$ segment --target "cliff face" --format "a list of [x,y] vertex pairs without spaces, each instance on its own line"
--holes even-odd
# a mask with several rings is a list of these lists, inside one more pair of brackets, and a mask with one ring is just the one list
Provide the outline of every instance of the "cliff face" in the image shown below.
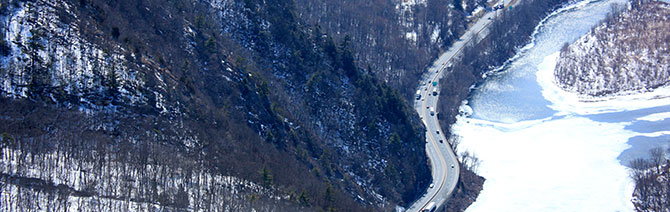
[[585,95],[593,96],[618,95],[633,92],[645,91],[667,85],[670,81],[670,18],[670,5],[662,2],[650,2],[642,4],[636,4],[629,10],[612,15],[602,24],[594,28],[591,32],[570,45],[563,48],[555,71],[556,81],[563,89]]
[[2,152],[0,167],[3,191],[22,196],[20,202],[9,198],[0,210],[39,208],[122,210],[127,208],[192,209],[234,211],[260,210],[265,211],[340,210],[348,211],[389,210],[398,205],[407,205],[425,190],[430,179],[421,124],[397,92],[374,77],[375,70],[362,70],[356,60],[351,38],[343,37],[338,41],[302,22],[292,1],[266,0],[229,1],[225,0],[161,1],[43,0],[21,1],[0,0],[0,76]]

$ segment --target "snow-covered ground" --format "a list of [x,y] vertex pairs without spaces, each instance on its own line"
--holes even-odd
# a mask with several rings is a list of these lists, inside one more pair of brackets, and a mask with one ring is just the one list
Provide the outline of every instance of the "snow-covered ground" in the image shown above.
[[[133,163],[91,161],[70,157],[71,153],[64,151],[33,155],[32,153],[14,149],[3,146],[0,150],[0,177],[5,184],[0,183],[0,211],[19,211],[38,208],[47,211],[168,211],[174,207],[165,200],[156,201],[152,195],[164,194],[172,198],[179,195],[179,190],[184,191],[187,199],[184,207],[194,211],[248,211],[252,207],[265,211],[282,211],[279,203],[291,197],[273,188],[268,188],[250,181],[232,176],[227,176],[201,170],[196,167],[190,170],[162,165],[151,164],[144,166]],[[68,190],[89,192],[90,196],[67,192]],[[255,205],[247,199],[251,196],[263,202]],[[33,182],[33,186],[16,186],[27,182]],[[18,180],[11,180],[12,176],[17,179],[23,178],[23,183]],[[112,156],[105,159],[112,161]],[[60,190],[52,188],[57,186]]]
[[633,211],[631,199],[634,186],[628,172],[627,159],[641,155],[637,153],[622,157],[624,152],[640,147],[632,144],[633,138],[648,137],[646,145],[668,147],[669,143],[652,142],[652,138],[670,135],[670,127],[665,124],[670,118],[670,88],[660,88],[654,92],[596,99],[579,99],[577,94],[565,92],[553,83],[553,73],[561,46],[566,42],[573,42],[586,33],[604,17],[613,2],[623,4],[624,0],[603,0],[599,1],[583,1],[567,6],[551,16],[538,27],[532,44],[528,46],[499,72],[490,74],[485,83],[477,88],[468,104],[463,106],[462,111],[467,111],[472,107],[472,115],[461,117],[453,127],[454,132],[461,137],[460,151],[474,152],[482,161],[478,171],[486,180],[482,193],[468,211]]
[[[101,47],[86,40],[81,33],[82,29],[76,22],[71,23],[61,20],[60,16],[77,17],[72,11],[61,11],[56,8],[68,8],[73,7],[66,1],[30,1],[32,2],[14,3],[2,6],[9,12],[0,15],[3,36],[12,54],[0,57],[0,95],[4,97],[25,98],[28,94],[28,89],[25,85],[30,81],[31,73],[28,73],[30,61],[30,48],[26,48],[32,39],[44,47],[33,49],[39,57],[36,61],[43,61],[41,65],[37,65],[49,70],[48,82],[43,82],[55,88],[63,89],[52,93],[59,92],[65,94],[78,96],[83,103],[95,102],[91,94],[103,95],[105,86],[103,81],[110,80],[110,76],[115,76],[118,83],[118,91],[133,104],[146,103],[146,97],[138,91],[145,86],[145,82],[137,75],[137,71],[131,69],[124,63],[128,58],[122,54],[123,50],[121,46],[115,46],[116,51],[105,51]],[[95,104],[89,104],[92,108]],[[53,94],[49,94],[53,98]]]
[[459,148],[474,151],[482,161],[479,173],[487,179],[482,192],[475,203],[467,211],[628,211],[632,209],[630,199],[633,189],[625,167],[619,164],[617,157],[621,151],[627,148],[626,142],[628,135],[620,124],[603,124],[579,117],[575,117],[552,121],[546,121],[528,126],[523,124],[502,126],[489,123],[475,122],[460,124],[455,127],[464,140]]

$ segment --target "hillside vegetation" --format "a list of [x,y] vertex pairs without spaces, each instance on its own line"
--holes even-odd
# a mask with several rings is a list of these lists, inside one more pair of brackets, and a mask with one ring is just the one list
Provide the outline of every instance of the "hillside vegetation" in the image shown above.
[[337,39],[300,19],[294,2],[282,0],[141,0],[0,0],[0,132],[2,139],[0,162],[0,190],[3,200],[0,211],[30,210],[34,209],[110,211],[147,210],[262,211],[388,211],[416,200],[431,182],[424,146],[424,131],[414,113],[399,93],[373,75],[378,71],[362,68],[355,56],[351,37],[343,36]]
[[670,5],[664,2],[656,1],[634,1],[630,10],[621,11],[621,8],[615,7],[613,12],[603,23],[596,27],[589,33],[572,44],[565,46],[561,51],[555,72],[556,81],[563,89],[581,94],[591,96],[618,95],[634,92],[647,91],[666,85],[670,82],[670,29]]
[[354,57],[364,69],[368,67],[375,76],[403,94],[406,99],[411,100],[420,77],[442,49],[448,47],[463,33],[470,22],[467,17],[477,7],[484,6],[487,0],[394,0],[372,1],[346,0],[296,0],[296,7],[300,17],[320,30],[329,34],[338,40],[342,40],[347,35],[351,37]]
[[670,149],[664,150],[660,148],[654,148],[649,151],[649,156],[646,158],[639,158],[631,161],[630,166],[631,177],[635,184],[632,201],[636,211],[642,212],[653,211],[666,211],[670,210],[670,160],[666,159],[667,154],[670,154]]

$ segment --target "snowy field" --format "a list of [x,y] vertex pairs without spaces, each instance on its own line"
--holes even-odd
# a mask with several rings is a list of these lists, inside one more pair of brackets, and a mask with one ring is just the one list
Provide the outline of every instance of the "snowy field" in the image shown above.
[[[549,17],[536,31],[533,44],[528,45],[504,70],[492,77],[476,91],[468,105],[463,105],[462,111],[474,111],[471,116],[461,117],[453,127],[454,132],[461,137],[460,151],[474,152],[482,161],[478,173],[487,179],[482,192],[475,203],[468,208],[468,212],[487,211],[633,211],[631,199],[634,186],[628,174],[627,162],[621,159],[622,152],[632,149],[631,139],[639,136],[656,137],[670,135],[670,129],[663,124],[670,120],[670,87],[661,88],[650,93],[632,94],[627,96],[590,99],[580,99],[577,95],[560,90],[553,82],[553,73],[562,43],[574,41],[584,34],[605,15],[611,2],[623,2],[614,0],[610,1],[584,1],[566,7]],[[653,143],[653,146],[667,147],[670,143]]]

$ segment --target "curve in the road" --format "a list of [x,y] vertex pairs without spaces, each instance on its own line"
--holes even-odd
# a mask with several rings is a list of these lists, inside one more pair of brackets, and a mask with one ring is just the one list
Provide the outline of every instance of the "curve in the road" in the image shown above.
[[[431,161],[437,161],[435,157],[439,158],[442,173],[438,180],[437,189],[432,192],[430,187],[428,191],[429,197],[426,201],[420,201],[426,197],[420,199],[416,202],[414,207],[410,207],[410,210],[416,207],[416,211],[420,211],[426,207],[430,202],[435,202],[436,208],[440,208],[450,197],[457,183],[460,172],[460,167],[456,156],[450,145],[446,148],[449,156],[446,160],[438,144],[439,145],[433,134],[435,132],[441,128],[435,116],[431,119],[435,123],[432,128],[428,121],[429,116],[427,115],[428,111],[424,108],[428,103],[428,99],[433,88],[438,88],[431,83],[437,82],[448,66],[455,57],[460,54],[464,48],[466,43],[470,42],[474,34],[479,34],[489,26],[493,22],[489,17],[493,16],[493,11],[486,14],[465,33],[461,38],[465,42],[457,42],[451,47],[456,49],[450,55],[446,55],[453,51],[448,51],[442,54],[447,56],[446,61],[442,56],[437,59],[438,68],[433,77],[427,77],[425,82],[426,88],[423,93],[423,100],[419,99],[416,103],[421,103],[414,105],[420,106],[415,110],[422,116],[422,120],[427,129],[428,137],[426,138],[438,155],[432,155],[428,149],[427,153]],[[452,168],[454,172],[452,178],[448,178],[448,173],[449,167],[446,161],[449,160],[454,167]],[[514,5],[520,1],[516,0],[503,0],[503,4],[506,6]],[[434,100],[429,107],[436,108],[439,94],[433,96]],[[438,136],[446,141],[443,133]],[[441,194],[445,195],[442,198],[438,198]],[[452,179],[452,182],[447,182],[448,179]],[[439,170],[433,170],[434,173]],[[444,185],[448,183],[448,187]],[[430,75],[430,68],[428,74]]]

